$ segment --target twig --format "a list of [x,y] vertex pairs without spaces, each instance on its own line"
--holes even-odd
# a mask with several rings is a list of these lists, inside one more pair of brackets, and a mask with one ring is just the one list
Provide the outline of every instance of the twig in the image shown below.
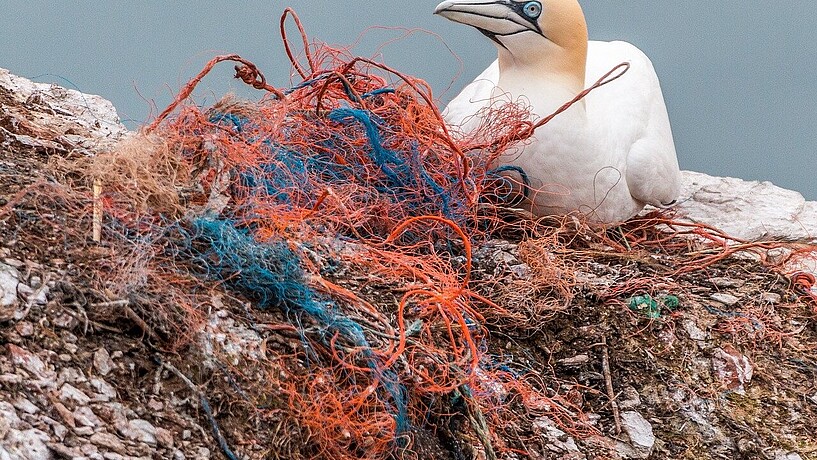
[[103,213],[101,196],[102,194],[102,182],[99,178],[93,180],[93,209],[92,232],[92,237],[94,242],[99,243],[101,242],[102,228],[102,211]]
[[76,302],[68,305],[82,311],[82,318],[78,313],[66,308],[62,310],[78,321],[85,323],[83,334],[87,334],[87,330],[89,325],[99,330],[103,330],[117,334],[123,334],[122,330],[89,319],[84,309],[80,304]]
[[126,316],[137,324],[137,326],[153,340],[157,340],[159,338],[157,336],[150,326],[140,317],[136,313],[126,302],[123,306],[120,304]]
[[115,307],[124,307],[129,305],[130,301],[126,299],[122,299],[124,300],[119,300],[103,302],[90,304],[93,308]]
[[231,460],[239,460],[231,450],[226,440],[220,430],[218,424],[213,415],[212,409],[206,397],[192,381],[178,369],[173,365],[163,361],[157,354],[153,357],[159,364],[173,373],[189,387],[199,399],[201,405],[211,425],[213,435],[217,443],[227,458]]
[[601,343],[597,345],[602,348],[602,367],[606,385],[607,394],[613,413],[616,435],[620,435],[622,431],[619,408],[616,400],[616,396],[614,392],[610,367],[607,341],[606,337],[602,337]]

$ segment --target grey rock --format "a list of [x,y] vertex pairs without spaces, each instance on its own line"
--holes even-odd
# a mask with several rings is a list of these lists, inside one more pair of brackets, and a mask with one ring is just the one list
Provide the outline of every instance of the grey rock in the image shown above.
[[81,450],[83,454],[89,457],[93,457],[95,455],[99,455],[99,449],[96,444],[91,443],[87,443],[82,445]]
[[744,285],[746,281],[725,277],[714,277],[710,278],[710,282],[715,286],[719,288],[731,288],[740,287]]
[[725,293],[715,293],[710,296],[711,299],[716,301],[727,306],[734,306],[739,302],[739,298],[733,295]]
[[682,323],[684,329],[692,340],[699,341],[705,341],[708,337],[706,332],[699,328],[697,324],[693,320],[685,319]]
[[0,69],[0,85],[9,91],[17,101],[23,103],[34,99],[38,100],[40,105],[45,105],[56,114],[50,117],[44,117],[38,121],[44,125],[64,133],[72,132],[83,136],[67,137],[76,141],[83,138],[116,140],[127,133],[127,129],[122,125],[115,108],[111,102],[99,96],[88,94],[46,83],[36,83],[24,78],[10,74],[8,70]]
[[114,402],[97,406],[95,412],[102,418],[115,425],[120,425],[127,426],[129,416],[135,418],[135,414],[129,409],[122,404],[117,402]]
[[64,425],[49,417],[41,416],[41,421],[50,426],[54,435],[59,441],[63,441],[68,433],[68,428]]
[[147,408],[154,412],[160,412],[165,409],[164,408],[164,403],[160,400],[154,397],[151,397],[147,404]]
[[103,422],[97,416],[90,407],[86,406],[81,406],[76,409],[73,413],[74,419],[79,426],[88,426],[94,428],[102,426]]
[[5,418],[4,416],[0,416],[0,439],[3,439],[8,433],[11,430],[10,421]]
[[509,271],[514,278],[520,280],[528,280],[531,276],[531,271],[529,266],[525,264],[514,265],[509,267]]
[[157,445],[156,432],[156,428],[148,421],[141,419],[133,419],[128,422],[127,429],[122,433],[126,438],[151,445]]
[[95,400],[104,402],[112,400],[116,398],[117,394],[115,389],[109,384],[105,380],[95,378],[90,380],[90,384],[91,388],[95,391]]
[[79,326],[79,322],[74,316],[64,313],[52,318],[53,324],[57,327],[63,329],[70,330],[74,329]]
[[115,435],[105,432],[96,432],[90,438],[90,442],[96,446],[124,455],[128,452],[125,445],[121,439]]
[[86,405],[92,400],[85,393],[68,383],[64,383],[60,389],[59,396],[60,400],[64,402],[72,402],[79,405]]
[[155,437],[159,445],[166,448],[172,448],[174,445],[174,440],[173,433],[166,429],[160,427],[156,427]]
[[49,369],[45,362],[37,355],[15,345],[9,343],[8,348],[12,358],[12,362],[17,366],[21,367],[39,379],[46,380],[54,379],[56,376],[55,372]]
[[10,266],[19,270],[20,269],[26,265],[26,263],[21,260],[9,257],[4,257],[3,261],[5,264]]
[[[540,417],[533,421],[533,428],[536,433],[543,437],[546,447],[552,452],[559,454],[567,454],[565,453],[579,454],[580,452],[575,440],[565,432],[559,429],[551,419],[547,417]],[[575,459],[585,458],[583,454]]]
[[647,459],[651,454],[656,441],[651,425],[640,413],[633,411],[626,411],[621,413],[621,421],[623,430],[628,436],[630,440],[629,444],[617,443],[617,450],[622,457],[633,459]]
[[31,337],[34,333],[34,327],[32,323],[27,321],[21,321],[15,325],[15,329],[18,334],[22,337]]
[[15,307],[19,304],[18,296],[19,276],[19,271],[15,268],[4,263],[0,263],[0,309],[12,312],[12,314],[8,319],[12,318]]
[[86,437],[94,434],[94,430],[92,427],[86,426],[80,426],[82,427],[78,427],[74,428],[74,433],[80,436]]
[[49,439],[48,435],[39,429],[29,429],[24,431],[12,430],[6,435],[2,445],[7,453],[9,459],[26,460],[50,460],[54,459],[53,453],[46,444]]
[[814,202],[807,202],[800,193],[778,187],[769,182],[746,181],[734,178],[714,177],[700,173],[683,171],[683,184],[680,203],[677,208],[680,215],[689,221],[709,224],[724,231],[731,236],[746,240],[780,239],[801,240],[814,240],[817,236],[817,207]]
[[780,294],[768,292],[764,292],[766,293],[761,294],[761,299],[764,303],[773,304],[779,304],[782,300],[782,298]]
[[38,407],[27,399],[22,397],[18,397],[12,404],[17,410],[30,414],[35,414],[40,411],[39,407]]
[[60,335],[64,342],[74,344],[78,343],[78,337],[69,331],[63,330],[64,331],[60,331]]
[[15,374],[2,374],[0,377],[0,383],[6,383],[12,385],[20,384],[23,380],[22,376]]
[[0,425],[0,440],[11,429],[23,429],[22,421],[17,414],[17,412],[13,406],[7,402],[3,401],[0,401]]
[[18,294],[24,298],[29,305],[45,305],[48,301],[47,297],[49,290],[47,286],[43,286],[41,289],[37,289],[22,283],[18,284]]
[[226,310],[217,310],[210,317],[205,329],[200,335],[201,345],[208,358],[204,364],[216,368],[217,355],[223,354],[222,359],[230,359],[236,366],[243,358],[260,359],[259,351],[263,340],[259,334],[231,318]]
[[579,366],[589,363],[590,359],[589,355],[583,354],[578,354],[578,355],[571,357],[558,360],[559,363],[568,366]]
[[623,410],[627,410],[634,409],[638,407],[642,404],[639,393],[634,387],[630,386],[626,386],[623,390],[623,392],[621,396],[621,400],[618,404],[619,408]]
[[97,349],[94,354],[93,359],[93,364],[98,373],[103,376],[107,376],[113,370],[115,365],[108,352],[104,347]]
[[774,460],[803,460],[799,453],[793,452],[788,452],[780,450],[775,452]]
[[71,459],[75,460],[83,457],[83,453],[79,449],[67,446],[62,443],[58,443],[50,442],[46,445],[56,454],[58,458]]
[[87,379],[83,373],[79,370],[75,368],[71,367],[66,367],[61,369],[57,379],[58,385],[62,385],[64,383],[68,383],[72,384],[83,383],[87,381]]

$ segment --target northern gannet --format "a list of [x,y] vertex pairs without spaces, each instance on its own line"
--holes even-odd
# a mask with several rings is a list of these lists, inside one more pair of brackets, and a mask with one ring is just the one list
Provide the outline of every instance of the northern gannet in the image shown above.
[[584,14],[577,0],[516,1],[512,0],[445,0],[436,7],[435,13],[453,21],[473,26],[494,42],[498,50],[498,59],[452,100],[443,113],[447,124],[464,135],[478,127],[485,107],[508,102],[520,102],[529,106],[531,116],[537,119],[548,116],[621,62],[630,62],[630,69],[615,82],[599,88],[537,130],[528,143],[511,149],[500,157],[496,166],[508,165],[520,168],[526,173],[530,192],[524,204],[536,216],[580,213],[596,223],[620,223],[636,215],[646,204],[663,207],[673,204],[679,194],[680,174],[667,111],[657,76],[649,59],[636,46],[620,41],[607,42],[589,41]]

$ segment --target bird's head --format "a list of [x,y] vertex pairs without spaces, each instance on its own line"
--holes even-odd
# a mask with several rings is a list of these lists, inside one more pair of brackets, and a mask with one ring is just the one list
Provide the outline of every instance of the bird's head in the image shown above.
[[472,26],[495,42],[499,50],[500,64],[504,59],[527,65],[543,66],[556,71],[560,67],[566,67],[565,71],[580,71],[583,76],[587,50],[587,28],[583,12],[577,0],[445,0],[436,7],[435,13],[453,21]]

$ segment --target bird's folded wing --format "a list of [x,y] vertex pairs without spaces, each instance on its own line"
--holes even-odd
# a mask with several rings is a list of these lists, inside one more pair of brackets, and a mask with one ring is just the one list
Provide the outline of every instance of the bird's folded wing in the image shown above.
[[622,62],[630,62],[630,69],[623,77],[595,91],[588,96],[588,117],[597,120],[609,120],[603,129],[609,130],[603,138],[615,140],[614,144],[625,146],[626,162],[626,181],[631,194],[636,200],[657,206],[669,204],[677,198],[680,187],[679,170],[673,138],[665,103],[657,75],[649,58],[635,46],[622,41],[606,42],[590,41],[588,50],[587,85],[591,85],[606,72]]

